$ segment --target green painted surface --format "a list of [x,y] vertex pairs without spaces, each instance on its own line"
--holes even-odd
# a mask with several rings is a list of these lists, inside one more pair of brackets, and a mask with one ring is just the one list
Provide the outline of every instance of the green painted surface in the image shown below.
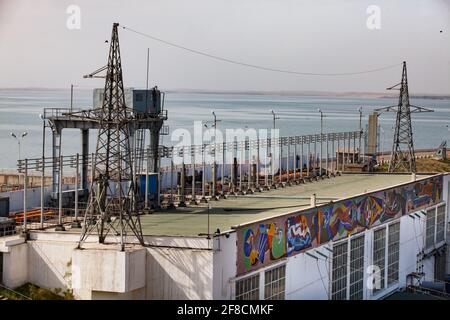
[[[334,200],[393,186],[394,185],[411,181],[411,175],[344,175],[344,176],[273,190],[246,196],[230,197],[225,200],[211,201],[212,208],[210,212],[210,228],[211,234],[218,228],[222,231],[230,230],[232,226],[308,207],[310,203],[310,196],[315,192],[319,203]],[[186,208],[179,208],[175,210],[167,210],[140,217],[144,235],[197,235],[201,233],[207,233],[207,204]]]

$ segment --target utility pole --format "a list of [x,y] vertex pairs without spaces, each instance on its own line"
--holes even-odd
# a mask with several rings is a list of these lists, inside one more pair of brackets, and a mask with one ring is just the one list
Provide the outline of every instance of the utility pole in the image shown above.
[[404,169],[408,172],[416,172],[416,166],[411,117],[411,113],[428,112],[433,112],[433,110],[411,105],[409,101],[409,97],[406,62],[404,60],[401,82],[398,84],[386,89],[389,90],[400,90],[398,105],[377,109],[374,111],[379,112],[396,112],[396,121],[390,162],[389,167],[389,172],[395,172],[400,169]]
[[[271,152],[271,157],[270,155],[271,160],[270,160],[271,162],[272,184],[275,184],[274,171],[274,152]],[[276,116],[276,114],[273,109],[269,111],[271,112],[273,119],[273,129],[275,132],[276,126],[276,120],[281,118]],[[271,142],[272,145],[272,147],[275,142],[273,138]],[[281,160],[280,162],[280,166],[279,170],[281,175]],[[279,140],[280,142],[280,146],[281,144],[281,136]],[[274,132],[271,136],[273,137],[274,136]],[[281,184],[281,179],[280,182]],[[281,152],[281,149],[280,150]]]
[[[363,131],[362,130],[362,107],[360,107],[358,108],[359,116],[359,150],[359,157],[360,159],[361,151],[361,140]],[[358,160],[360,160],[359,158]]]
[[[216,187],[217,189],[216,183],[217,175],[216,171],[217,167],[216,161],[217,145],[217,119],[216,115],[214,111],[210,111],[213,116],[214,120],[213,119],[214,133],[214,151],[213,170],[213,195],[212,193],[213,200],[216,196]],[[208,230],[208,234],[209,236],[209,232]]]
[[275,114],[274,110],[270,110],[271,113],[273,117],[273,129],[276,129],[276,120],[281,118],[277,117],[276,116],[276,112]]
[[24,137],[28,135],[28,132],[23,132],[19,139],[15,133],[11,132],[10,133],[10,134],[13,138],[17,140],[18,146],[18,160],[22,159],[21,158],[21,142],[23,141]]
[[447,130],[450,134],[450,129],[449,125],[446,125]]
[[71,91],[70,106],[70,112],[73,112],[73,90],[74,86],[75,85],[71,84]]
[[[221,121],[216,119],[217,118],[216,114],[214,110],[212,110],[211,113],[214,119],[213,121],[214,131],[214,152],[212,173],[213,175],[213,183],[212,190],[213,188],[213,193],[212,195],[213,199],[218,199],[216,198],[217,194],[216,190],[217,188],[217,156],[216,158],[217,152],[217,123]],[[222,183],[223,185],[223,180]]]
[[321,109],[319,107],[318,111],[320,114],[320,153],[319,158],[320,156],[319,165],[319,176],[322,176],[322,154],[323,144],[322,140],[323,136],[323,113]]

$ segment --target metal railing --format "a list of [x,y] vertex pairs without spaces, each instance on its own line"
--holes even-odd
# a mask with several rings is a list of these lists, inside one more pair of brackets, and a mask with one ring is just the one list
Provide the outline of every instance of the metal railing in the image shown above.
[[73,109],[75,108],[69,109],[71,108],[44,108],[43,117],[45,119],[59,119],[63,118],[65,119],[68,117],[67,114],[73,112],[80,112],[83,110],[79,108]]
[[[271,138],[265,139],[254,140],[236,141],[213,144],[193,145],[174,147],[159,146],[157,153],[150,149],[147,149],[140,152],[136,152],[136,159],[161,158],[171,158],[175,155],[181,157],[189,154],[192,156],[202,153],[206,153],[213,155],[218,152],[242,150],[247,151],[251,149],[262,148],[269,148],[273,146],[284,147],[298,145],[308,145],[316,143],[326,142],[331,143],[339,141],[347,141],[359,139],[364,137],[365,133],[358,131],[350,131],[352,132],[329,133],[299,136],[283,137],[272,139]],[[55,163],[56,167],[60,167],[60,161],[59,157],[47,157],[43,158],[20,159],[17,163],[18,173],[24,173],[25,165],[27,161],[27,169],[40,171],[44,168],[53,168]],[[68,156],[61,156],[63,166],[68,166],[75,169],[76,163],[76,155],[70,155]],[[93,154],[89,154],[86,158],[89,166],[91,162]],[[79,165],[84,160],[79,156]],[[134,159],[133,152],[132,154],[133,161]]]
[[[90,120],[98,119],[101,112],[101,109],[83,108],[44,108],[43,118],[49,120]],[[135,111],[129,108],[126,110],[130,113],[130,120],[144,120],[148,118],[156,118],[164,120],[168,119],[168,110],[160,110],[160,112],[156,114],[149,113],[144,115],[142,114],[136,114],[132,117],[131,114]]]
[[[161,145],[156,151],[149,149],[131,153],[133,164],[136,159],[146,160],[148,169],[150,160],[169,158],[171,165],[159,169],[157,187],[157,200],[159,206],[161,199],[167,199],[172,204],[177,200],[183,202],[185,198],[190,196],[195,200],[198,195],[204,200],[206,196],[213,197],[218,195],[254,192],[254,190],[296,184],[313,179],[334,176],[344,169],[344,163],[354,163],[355,159],[359,159],[359,147],[356,155],[357,139],[364,137],[366,133],[357,131],[330,133],[262,139],[235,141],[211,144],[166,147]],[[22,159],[18,161],[18,172],[24,174],[27,182],[29,170],[38,170],[44,178],[45,169],[50,168],[59,172],[67,172],[63,167],[75,168],[75,184],[79,185],[78,175],[80,167],[91,172],[86,178],[92,180],[92,170],[95,154],[90,154],[83,157],[78,154],[68,156]],[[26,210],[22,221],[25,230],[28,224],[33,228],[44,228],[49,226],[60,225],[72,221],[75,216],[62,207],[64,188],[60,178],[54,191],[58,201],[57,208],[48,212],[43,189],[41,189],[41,211]],[[231,152],[234,158],[233,163],[223,163],[219,168],[217,160],[221,158],[225,161],[224,152]],[[149,203],[147,198],[149,181],[147,177],[149,170],[145,170],[146,177],[145,208]],[[26,195],[28,190],[24,188],[23,207],[28,208]],[[186,162],[185,155],[194,155],[194,162]],[[215,160],[204,160],[207,153]],[[174,156],[179,156],[180,163],[174,163]],[[196,164],[199,153],[202,159],[201,164]],[[77,200],[78,186],[74,192]],[[353,139],[353,151],[350,150]],[[188,176],[192,181],[186,182]],[[74,206],[80,209],[79,203]],[[275,153],[268,156],[269,151]],[[222,153],[220,158],[217,153]]]

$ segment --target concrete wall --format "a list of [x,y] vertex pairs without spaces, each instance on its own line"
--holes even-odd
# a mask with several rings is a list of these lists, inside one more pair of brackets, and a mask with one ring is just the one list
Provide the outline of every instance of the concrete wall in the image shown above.
[[236,239],[236,232],[230,232],[228,237],[223,234],[214,238],[213,271],[213,299],[220,300],[225,300],[232,299],[233,295],[233,282],[229,279],[233,279],[236,274],[236,260],[237,256]]
[[28,282],[50,289],[60,288],[64,290],[73,289],[76,299],[212,299],[213,267],[213,254],[205,239],[185,237],[153,237],[150,242],[185,246],[189,248],[157,246],[143,248],[138,246],[123,252],[118,251],[116,245],[101,245],[93,243],[94,241],[87,242],[83,250],[77,250],[78,234],[59,232],[32,232],[28,241],[24,244],[24,239],[17,236],[0,238],[0,251],[4,252],[3,259],[4,264],[3,277],[4,284],[13,288]]
[[[23,190],[16,190],[18,191],[13,191],[0,193],[0,196],[5,197],[10,197],[10,212],[20,211],[23,210]],[[40,196],[41,188],[39,187],[27,189],[27,209],[35,208],[40,206]],[[51,187],[45,187],[44,197],[46,201],[49,199],[51,192]]]
[[61,242],[55,241],[27,241],[28,251],[28,262],[29,268],[28,281],[39,286],[47,288],[59,288],[66,289],[71,287],[72,269],[72,252],[76,246],[76,243]]
[[[4,192],[0,193],[0,197],[10,197],[10,212],[21,211],[23,210],[23,190],[19,190],[15,191]],[[31,188],[27,189],[27,209],[31,209],[33,208],[40,207],[41,203],[40,197],[41,189],[40,187]],[[44,187],[44,203],[48,203],[52,191],[52,187]],[[69,185],[64,185],[62,190],[68,190],[72,187]]]
[[27,255],[28,251],[28,247],[26,243],[21,243],[9,247],[8,252],[3,252],[3,276],[0,282],[1,282],[6,286],[10,288],[15,288],[20,286],[26,283],[28,279],[28,257]]
[[[21,184],[23,185],[24,181],[24,176],[21,174],[19,179],[19,175],[16,173],[0,173],[0,185],[7,186],[15,186]],[[40,187],[42,179],[40,174],[36,175],[28,175],[28,186],[34,186],[39,185]],[[52,180],[51,181],[52,177],[48,176],[46,176],[44,180],[44,185],[50,185]]]
[[78,249],[72,250],[72,289],[87,289],[98,292],[125,293],[131,292],[145,287],[146,273],[145,275],[146,253],[144,248],[122,251],[118,251],[117,246],[98,245],[94,248]]
[[162,248],[152,247],[147,249],[147,267],[146,299],[212,299],[213,295],[212,291],[213,287],[213,254],[211,250],[186,249],[174,248]]
[[[145,241],[153,246],[146,249],[145,274],[141,276],[146,280],[146,289],[143,296],[139,291],[134,291],[133,296],[149,299],[178,299],[212,298],[212,252],[206,239],[198,237],[182,237],[146,236]],[[95,268],[101,263],[92,257],[94,262],[79,263],[71,260],[80,234],[64,232],[31,232],[29,243],[33,248],[33,261],[38,261],[43,271],[39,274],[33,274],[33,280],[46,287],[50,287],[46,283],[54,287],[61,287],[75,278],[69,277],[72,270],[71,265],[78,264],[91,265],[92,273],[98,274],[100,270]],[[76,289],[74,292],[77,297],[87,299],[114,295],[114,292],[101,294],[97,287],[86,290]],[[85,245],[90,246],[98,240],[94,237],[90,237]],[[126,298],[127,294],[117,294],[117,298]],[[53,255],[53,251],[61,251],[59,257]],[[112,237],[106,241],[113,241]],[[61,276],[67,274],[66,278]]]

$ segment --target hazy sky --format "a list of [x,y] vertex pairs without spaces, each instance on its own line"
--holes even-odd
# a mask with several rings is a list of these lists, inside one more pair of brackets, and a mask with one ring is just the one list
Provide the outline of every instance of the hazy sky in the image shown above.
[[[400,65],[403,60],[407,60],[411,93],[437,93],[450,94],[450,0],[194,0],[0,0],[0,87],[54,87],[67,88],[72,83],[92,87],[102,85],[102,80],[82,79],[82,75],[90,72],[106,64],[108,45],[103,42],[110,37],[112,23],[116,21],[126,26],[187,47],[247,63],[282,69],[319,73],[339,73],[373,69],[398,63],[398,68],[365,75],[338,77],[320,77],[289,75],[257,70],[216,61],[168,46],[120,29],[120,36],[125,86],[145,87],[146,50],[150,48],[150,83],[164,89],[267,90],[369,91],[382,93],[386,87],[400,81],[401,72]],[[70,4],[78,5],[81,10],[81,30],[69,30],[65,24],[70,15],[65,12]],[[381,8],[381,30],[370,30],[366,24],[369,15],[366,11],[371,4]]]

